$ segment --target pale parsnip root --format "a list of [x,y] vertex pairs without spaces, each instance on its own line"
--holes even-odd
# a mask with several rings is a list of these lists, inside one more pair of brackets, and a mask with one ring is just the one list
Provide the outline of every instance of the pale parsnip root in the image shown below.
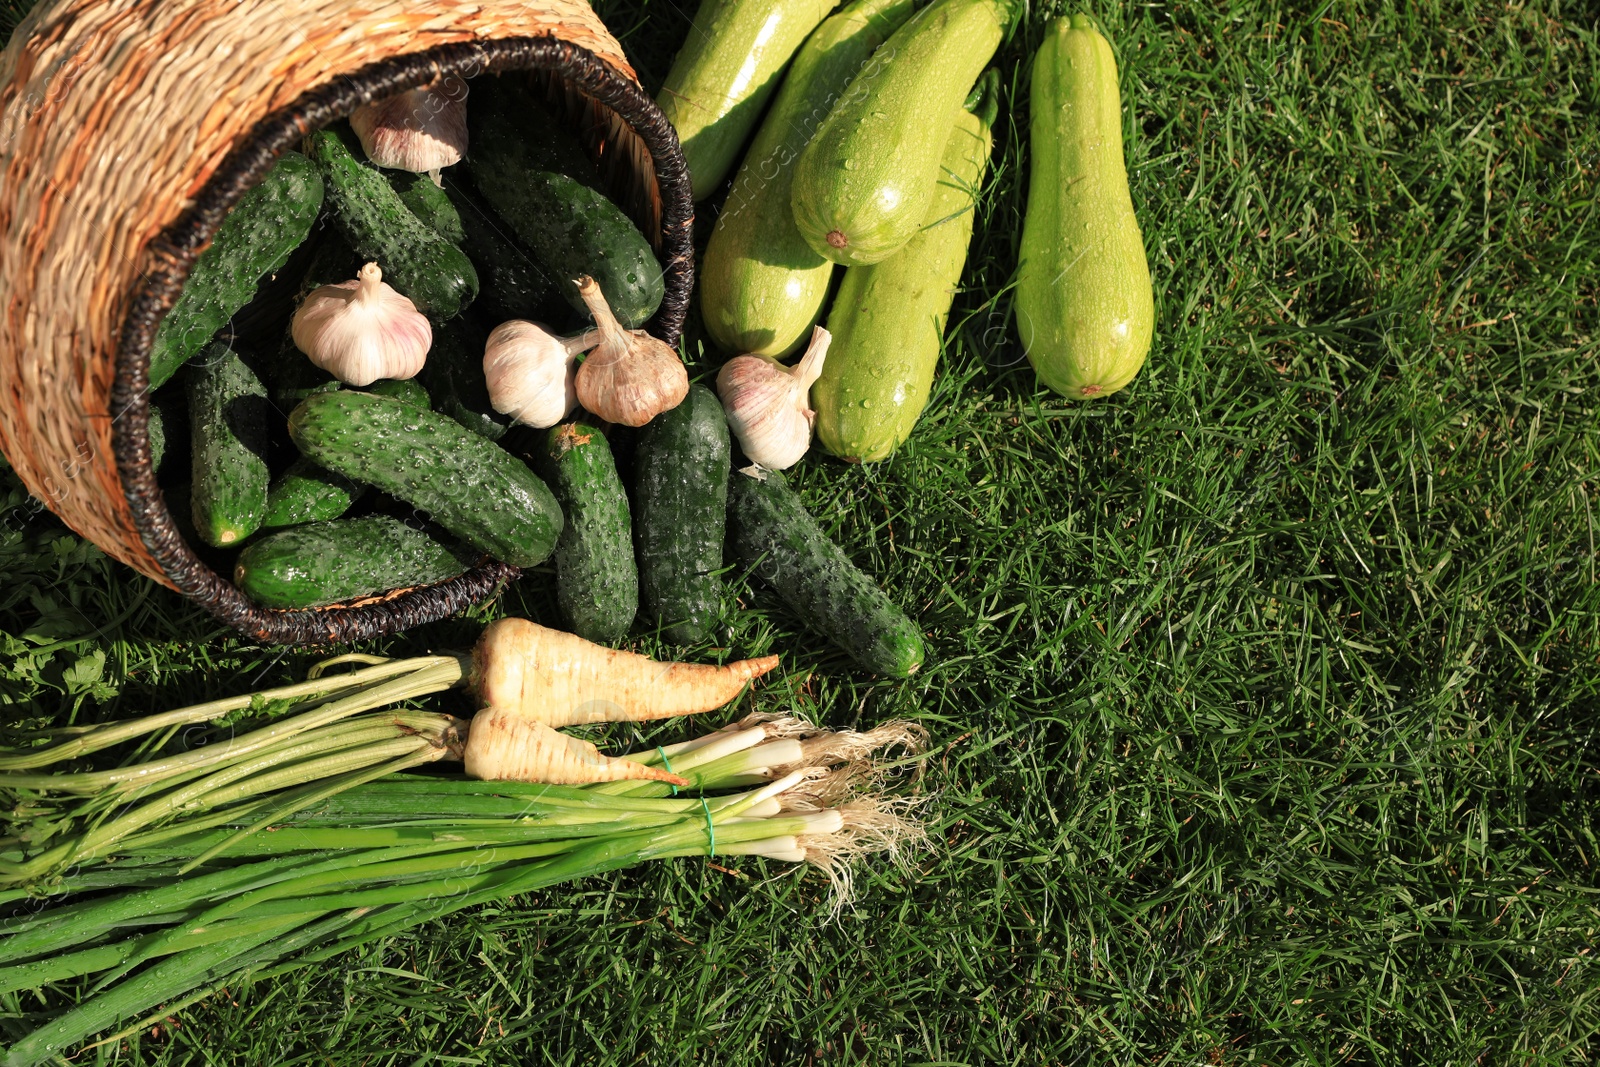
[[773,669],[779,661],[775,655],[721,666],[664,662],[595,644],[568,633],[544,627],[525,619],[504,618],[488,626],[475,646],[469,683],[479,706],[514,711],[553,728],[597,722],[654,720],[718,709],[737,697],[747,683]]
[[469,776],[483,780],[534,782],[557,785],[576,785],[631,779],[655,780],[688,787],[689,781],[659,768],[601,754],[593,744],[574,738],[510,709],[491,707],[476,713],[469,725],[464,754],[464,769]]

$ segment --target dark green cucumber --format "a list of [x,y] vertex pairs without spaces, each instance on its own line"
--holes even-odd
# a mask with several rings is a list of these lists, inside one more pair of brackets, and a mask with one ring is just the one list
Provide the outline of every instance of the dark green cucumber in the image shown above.
[[496,411],[490,403],[483,368],[484,352],[487,336],[474,315],[469,313],[435,330],[433,350],[429,354],[421,375],[439,411],[473,432],[490,440],[499,440],[513,424],[511,418]]
[[360,158],[360,148],[347,126],[317,130],[306,139],[307,150],[322,172],[335,225],[362,260],[376,262],[393,288],[411,299],[417,308],[438,322],[452,318],[474,300],[479,280],[467,255],[411,212],[381,172]]
[[218,341],[207,348],[202,361],[190,369],[187,389],[191,429],[192,517],[198,534],[206,543],[219,547],[242,541],[259,528],[265,513],[268,488],[269,404],[263,384],[236,353]]
[[729,433],[721,404],[710,390],[694,384],[682,404],[653,418],[640,433],[635,460],[634,535],[644,618],[650,625],[660,626],[666,638],[686,645],[707,640],[720,611],[727,491],[731,459]]
[[160,323],[150,353],[149,383],[152,390],[170,379],[177,369],[201,350],[240,308],[248,304],[262,278],[280,269],[309,234],[323,202],[324,186],[315,164],[300,154],[289,152],[280,159],[257,186],[248,191],[221,224],[210,246],[198,257],[175,304]]
[[543,470],[563,511],[565,524],[554,553],[557,577],[556,600],[573,633],[588,640],[610,644],[627,634],[639,607],[639,583],[632,542],[632,525],[628,499],[606,439],[596,426],[572,421],[549,429]]
[[414,379],[379,379],[364,388],[364,391],[374,395],[386,397],[418,409],[427,410],[431,409],[431,400],[428,390],[420,383]]
[[234,582],[249,598],[266,608],[284,609],[316,607],[365,596],[439,582],[463,573],[472,564],[472,552],[445,544],[388,516],[375,515],[357,519],[320,522],[273,534],[243,549],[236,563]]
[[460,247],[466,239],[460,214],[442,186],[434,182],[433,178],[425,174],[416,174],[400,171],[385,171],[384,174],[409,211],[446,240]]
[[363,485],[324,469],[302,455],[269,488],[261,529],[274,529],[336,519],[344,515],[364,491]]
[[468,247],[480,272],[481,288],[477,306],[497,322],[513,319],[544,320],[566,311],[565,303],[558,294],[555,281],[529,251],[516,242],[507,223],[462,185],[452,181],[447,191],[457,209]]
[[309,396],[289,417],[289,434],[302,453],[331,471],[373,486],[424,511],[443,528],[474,547],[516,567],[534,566],[549,557],[563,526],[561,511],[548,488],[523,462],[444,415],[416,409],[383,397],[352,391],[339,391]]
[[555,282],[573,309],[587,311],[570,281],[586,274],[594,277],[618,319],[631,328],[639,326],[654,314],[664,295],[664,276],[649,243],[625,213],[598,191],[593,169],[577,140],[552,119],[530,92],[504,78],[484,77],[474,83],[473,107],[469,110],[469,138],[473,147],[467,165],[477,190]]
[[925,648],[920,630],[872,579],[859,570],[819,526],[779,472],[763,471],[754,476],[742,470],[732,475],[728,498],[731,542],[742,561],[773,589],[807,627],[831,639],[870,672],[905,678],[922,666]]

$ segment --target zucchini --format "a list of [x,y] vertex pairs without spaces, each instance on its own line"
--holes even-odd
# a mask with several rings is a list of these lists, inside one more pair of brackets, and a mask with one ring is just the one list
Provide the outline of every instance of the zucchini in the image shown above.
[[676,57],[656,101],[678,135],[691,178],[693,199],[699,201],[714,193],[731,170],[791,57],[834,7],[838,0],[702,0],[685,42]]
[[417,174],[401,171],[385,171],[384,174],[406,208],[422,222],[452,244],[462,247],[467,239],[459,212],[442,186],[427,174]]
[[474,148],[467,164],[477,191],[530,253],[575,311],[588,312],[570,281],[586,274],[595,278],[617,318],[632,329],[653,316],[664,295],[664,275],[649,244],[625,213],[598,191],[599,177],[577,139],[560,126],[526,87],[514,84],[506,77],[483,77],[474,82],[473,106],[469,111],[469,138]]
[[707,641],[721,608],[721,571],[726,523],[726,498],[731,459],[729,434],[722,406],[710,389],[692,384],[684,402],[652,419],[640,433],[635,457],[634,534],[643,616],[648,625],[660,627],[665,638],[684,645]]
[[461,250],[411,213],[379,169],[362,160],[354,135],[344,123],[309,134],[306,144],[323,177],[334,223],[363,262],[377,261],[387,282],[436,322],[447,321],[471,303],[478,290],[478,279],[472,263]]
[[240,554],[234,570],[234,584],[256,603],[275,610],[318,607],[350,599],[439,582],[463,573],[473,563],[471,552],[447,545],[388,516],[375,515],[357,519],[319,522],[274,534],[246,547]]
[[728,495],[731,542],[740,558],[810,629],[834,641],[869,672],[907,678],[922,665],[926,651],[920,630],[872,579],[859,570],[821,528],[779,472],[747,468],[733,474]]
[[187,390],[191,431],[191,514],[197,532],[204,542],[219,547],[242,541],[258,529],[265,513],[268,488],[269,404],[264,386],[235,351],[215,341],[189,373]]
[[323,468],[303,456],[294,461],[284,473],[270,485],[261,529],[274,529],[336,519],[344,515],[364,491],[364,486]]
[[448,191],[480,274],[479,308],[497,323],[511,319],[544,320],[565,311],[565,305],[557,293],[554,281],[532,255],[512,238],[509,225],[462,185],[452,182]]
[[782,357],[798,349],[821,314],[835,264],[812,249],[797,229],[790,205],[794,161],[815,129],[817,102],[836,99],[878,46],[909,16],[913,0],[859,0],[821,24],[800,49],[737,175],[711,235],[700,273],[701,309],[707,331],[718,345],[730,352]]
[[900,252],[877,264],[847,267],[826,325],[833,338],[824,367],[811,392],[819,441],[832,453],[853,461],[876,461],[885,458],[909,436],[928,401],[947,317],[960,281],[974,225],[975,199],[992,147],[991,129],[997,107],[998,81],[994,79],[981,117],[960,109],[948,138],[940,184],[923,228]]
[[799,231],[818,254],[841,264],[865,264],[880,261],[903,247],[924,223],[936,187],[951,120],[1001,41],[1018,0],[937,0],[899,28],[853,81],[799,157],[793,181],[792,207]]
[[1013,303],[1022,344],[1039,378],[1052,389],[1074,400],[1105,396],[1125,386],[1141,369],[1152,341],[1154,321],[1153,292],[1142,237],[1130,196],[1122,148],[1122,120],[1115,56],[1088,16],[1080,14],[1053,20],[1033,63],[1030,184]]
[[251,300],[262,278],[279,270],[310,233],[324,199],[324,185],[316,167],[303,155],[288,151],[256,186],[246,192],[222,223],[211,243],[198,257],[176,302],[159,324],[150,352],[149,385],[152,390],[166,382]]
[[545,484],[521,461],[447,417],[365,393],[344,390],[313,395],[301,403],[289,417],[289,434],[302,453],[331,471],[375,487],[422,510],[447,531],[476,548],[517,567],[538,565],[552,553],[563,522],[559,507]]
[[639,582],[632,541],[632,525],[628,499],[605,436],[595,426],[581,422],[568,422],[549,429],[543,461],[546,477],[563,511],[565,523],[554,553],[557,603],[572,632],[588,640],[609,645],[627,634],[639,607]]
[[434,345],[422,372],[424,383],[434,398],[439,411],[473,432],[490,440],[499,440],[510,429],[513,419],[495,410],[490,402],[483,367],[484,352],[487,336],[474,314],[469,313],[435,331]]

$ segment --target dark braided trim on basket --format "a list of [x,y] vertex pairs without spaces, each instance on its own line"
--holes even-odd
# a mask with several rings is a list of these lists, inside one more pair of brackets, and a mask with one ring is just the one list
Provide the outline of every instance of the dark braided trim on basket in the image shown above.
[[455,579],[373,601],[307,610],[272,610],[259,607],[197,557],[177,529],[154,477],[147,434],[149,353],[158,324],[176,300],[194,261],[234,204],[265,175],[277,158],[309,133],[347,115],[359,105],[455,74],[465,78],[512,69],[543,69],[561,76],[618,113],[638,134],[652,155],[662,202],[662,241],[666,296],[647,329],[671,345],[677,343],[687,311],[693,281],[692,236],[693,209],[688,172],[674,131],[652,100],[593,53],[552,37],[454,44],[377,63],[303,95],[294,104],[262,120],[229,154],[190,209],[149,247],[150,266],[122,329],[111,401],[113,446],[124,491],[142,541],[177,589],[228,625],[262,642],[290,645],[327,645],[378,637],[449,616],[489,597],[521,572],[501,562],[488,562]]

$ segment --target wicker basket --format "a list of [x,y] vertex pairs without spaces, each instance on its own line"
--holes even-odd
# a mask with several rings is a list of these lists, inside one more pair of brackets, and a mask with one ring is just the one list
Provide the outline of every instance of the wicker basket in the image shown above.
[[229,208],[304,134],[346,115],[361,103],[454,74],[466,77],[517,69],[531,70],[584,137],[619,201],[656,245],[666,273],[666,299],[648,329],[676,344],[693,284],[689,179],[675,133],[639,85],[619,46],[586,3],[568,0],[49,0],[29,17],[0,58],[0,447],[29,489],[76,531],[122,562],[193,599],[219,618],[259,640],[285,644],[322,644],[372,637],[443,617],[491,595],[517,571],[492,562],[446,583],[319,610],[278,611],[259,608],[201,561],[180,536],[155,481],[146,433],[148,351],[157,325]]

